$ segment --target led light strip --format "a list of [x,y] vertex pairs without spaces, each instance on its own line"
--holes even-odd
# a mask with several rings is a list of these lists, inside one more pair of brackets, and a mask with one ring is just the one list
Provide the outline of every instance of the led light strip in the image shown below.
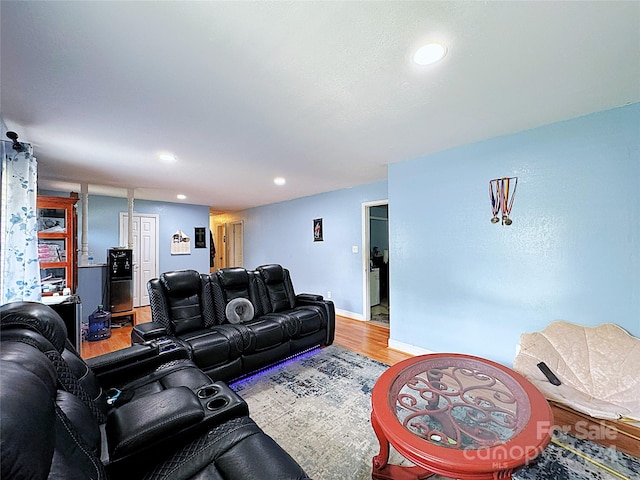
[[322,348],[320,345],[316,345],[289,356],[283,359],[251,372],[237,377],[228,383],[229,386],[234,386],[237,384],[275,369],[287,363],[297,360],[301,357],[308,355]]

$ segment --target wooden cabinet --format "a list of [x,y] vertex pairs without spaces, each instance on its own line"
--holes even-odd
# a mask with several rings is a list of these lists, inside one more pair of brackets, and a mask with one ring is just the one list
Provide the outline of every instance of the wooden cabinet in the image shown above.
[[76,204],[78,200],[78,193],[71,193],[69,197],[45,196],[39,195],[37,199],[38,221],[38,257],[40,268],[43,295],[51,295],[57,292],[62,293],[64,288],[69,288],[72,294],[75,293],[77,282],[77,217]]

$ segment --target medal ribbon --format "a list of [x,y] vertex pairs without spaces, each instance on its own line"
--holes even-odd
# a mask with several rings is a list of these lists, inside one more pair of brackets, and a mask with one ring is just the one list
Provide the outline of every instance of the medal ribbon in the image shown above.
[[[503,205],[503,213],[508,216],[509,216],[513,206],[516,191],[517,187],[518,177],[513,177],[511,178],[507,178],[502,180],[506,180],[506,195],[502,198],[504,198]],[[513,190],[511,194],[511,198],[509,198],[509,184],[510,180],[514,180]]]
[[489,185],[491,204],[491,208],[494,219],[496,217],[500,210],[501,201],[500,196],[500,187],[499,180],[490,180]]

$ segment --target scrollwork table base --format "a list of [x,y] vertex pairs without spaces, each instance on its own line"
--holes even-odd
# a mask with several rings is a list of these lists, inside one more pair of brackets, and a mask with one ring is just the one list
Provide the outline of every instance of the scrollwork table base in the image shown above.
[[[533,460],[543,451],[551,439],[553,418],[549,405],[540,392],[527,380],[516,372],[502,365],[482,358],[458,354],[433,354],[415,357],[396,364],[383,373],[373,388],[371,421],[380,445],[380,453],[373,458],[372,478],[376,480],[423,480],[435,474],[465,480],[496,480],[511,479],[512,473]],[[391,445],[415,467],[388,464]]]

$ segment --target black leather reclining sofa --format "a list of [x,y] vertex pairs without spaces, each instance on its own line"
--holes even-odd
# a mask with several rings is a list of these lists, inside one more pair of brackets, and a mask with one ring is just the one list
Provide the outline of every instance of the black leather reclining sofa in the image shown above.
[[195,366],[181,346],[165,339],[131,347],[84,362],[69,343],[64,322],[50,307],[39,303],[21,302],[0,306],[0,479],[60,479],[89,480],[111,479],[274,480],[300,480],[308,478],[300,466],[247,416],[247,404],[222,382],[214,382]]
[[[132,331],[132,343],[137,344],[164,337],[173,339],[190,352],[190,357],[196,365],[214,380],[231,380],[244,376],[306,350],[332,344],[335,332],[335,311],[333,303],[319,295],[307,294],[295,294],[289,271],[279,264],[263,265],[252,271],[241,268],[224,268],[210,275],[191,270],[167,272],[148,282],[152,317],[152,322],[136,325]],[[236,315],[234,308],[243,307],[245,315]]]

